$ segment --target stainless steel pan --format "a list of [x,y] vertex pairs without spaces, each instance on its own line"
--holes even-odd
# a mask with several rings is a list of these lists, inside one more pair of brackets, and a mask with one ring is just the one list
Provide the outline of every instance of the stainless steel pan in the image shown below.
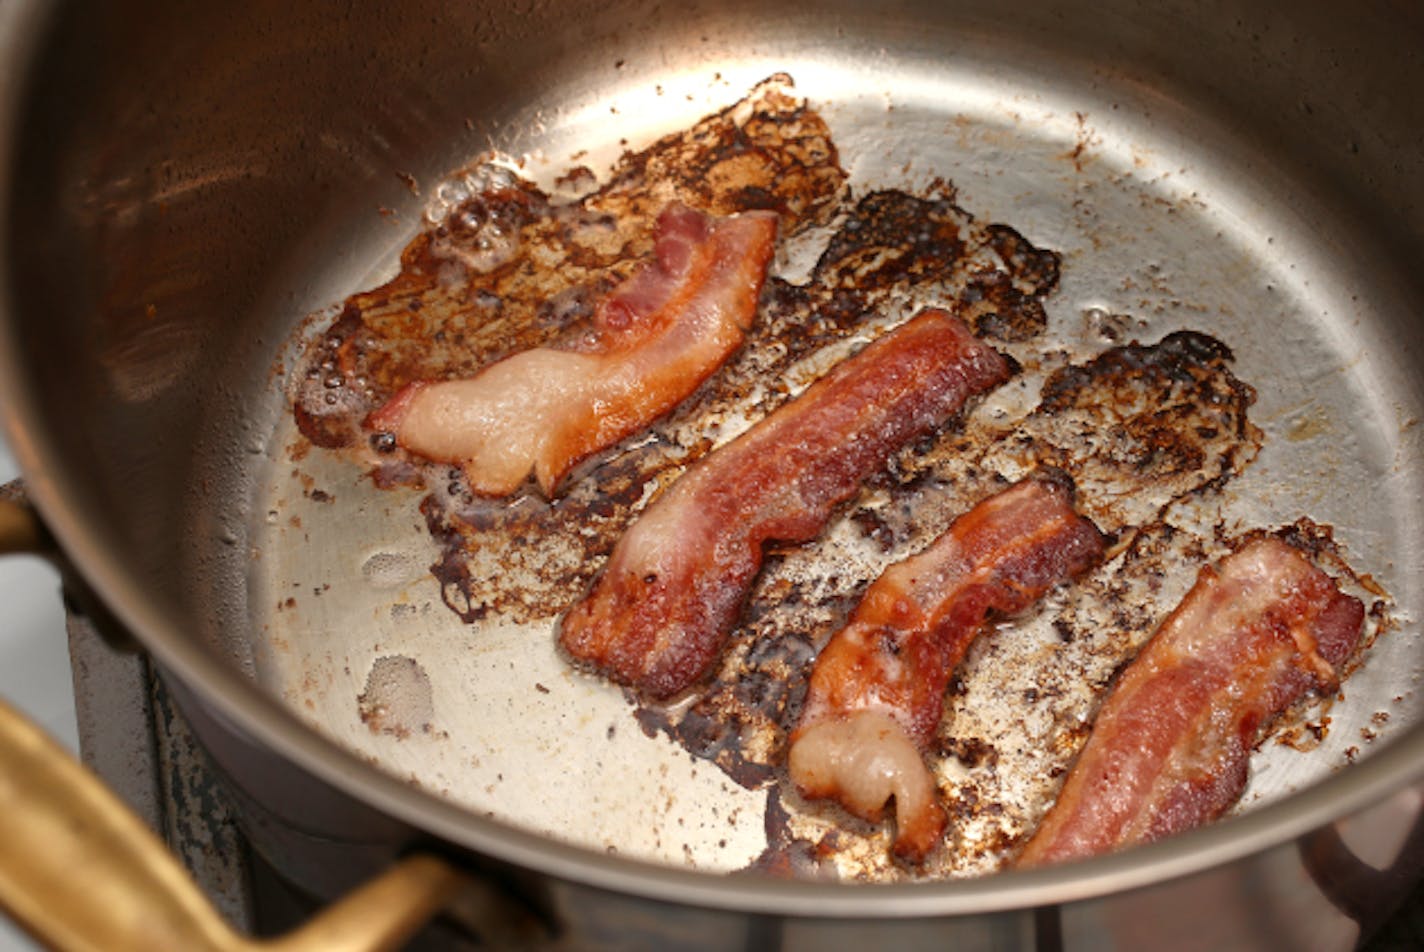
[[[1398,895],[1421,857],[1397,855],[1418,815],[1414,617],[1419,599],[1418,349],[1421,25],[1416,11],[1381,4],[1343,17],[1328,6],[1019,7],[902,4],[670,9],[638,5],[377,11],[255,5],[240,11],[81,11],[18,3],[6,9],[6,318],[0,349],[10,432],[44,517],[91,586],[164,666],[209,747],[245,797],[255,838],[295,878],[328,893],[420,837],[463,852],[561,925],[570,946],[673,941],[710,947],[859,941],[860,930],[893,929],[910,942],[1141,944],[1148,913],[1181,946],[1354,940],[1351,894]],[[1102,314],[1131,314],[1145,340],[1188,326],[1230,343],[1266,438],[1260,457],[1215,505],[1229,525],[1272,524],[1305,515],[1332,524],[1349,560],[1387,590],[1398,629],[1383,633],[1335,706],[1325,743],[1307,755],[1273,746],[1262,752],[1242,816],[1179,840],[1062,870],[876,887],[725,877],[760,849],[765,797],[635,728],[622,694],[564,670],[545,631],[470,632],[440,605],[414,497],[373,490],[350,461],[316,454],[292,460],[285,385],[307,318],[386,275],[440,180],[486,147],[526,156],[529,175],[551,175],[577,153],[592,167],[724,104],[773,71],[787,71],[830,123],[855,188],[953,179],[964,207],[1064,253],[1063,282],[1048,307],[1055,344],[1088,352]],[[428,676],[432,730],[402,739],[362,723],[356,698],[379,657],[413,657]],[[1206,898],[1222,912],[1204,924],[1194,911]],[[1348,847],[1320,859],[1337,833]]]

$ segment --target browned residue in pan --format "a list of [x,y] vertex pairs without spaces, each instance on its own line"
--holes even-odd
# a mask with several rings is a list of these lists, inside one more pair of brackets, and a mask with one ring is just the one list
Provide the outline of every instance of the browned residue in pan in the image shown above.
[[[1256,393],[1233,374],[1230,347],[1208,335],[1180,330],[1152,343],[1124,342],[1131,318],[1099,314],[1099,337],[1119,345],[1091,357],[1044,345],[1045,301],[1058,284],[1060,259],[1006,225],[976,221],[942,180],[917,195],[893,189],[850,195],[828,127],[775,76],[743,101],[620,161],[605,185],[577,197],[555,198],[493,165],[471,170],[479,189],[406,247],[397,278],[348,300],[337,321],[312,346],[293,395],[298,426],[314,444],[376,453],[376,484],[423,486],[422,512],[441,553],[434,567],[446,604],[464,620],[535,621],[555,617],[585,590],[628,523],[659,488],[714,447],[793,396],[813,374],[924,303],[953,307],[1020,362],[1023,373],[999,397],[901,452],[811,545],[772,550],[714,676],[684,699],[635,708],[644,732],[666,735],[745,786],[768,789],[768,852],[756,867],[781,875],[902,876],[887,858],[884,832],[825,804],[804,804],[782,777],[786,729],[796,718],[813,656],[883,567],[922,548],[976,501],[1039,466],[1057,467],[1075,479],[1080,509],[1117,541],[1102,569],[974,649],[953,683],[932,764],[957,839],[931,857],[925,875],[982,873],[1017,842],[1043,809],[1084,736],[1100,690],[1150,633],[1162,611],[1222,542],[1199,516],[1177,516],[1211,500],[1256,457],[1263,436],[1247,417]],[[803,283],[772,277],[764,288],[758,321],[742,349],[666,419],[581,465],[552,501],[530,489],[503,500],[474,496],[459,468],[410,460],[388,439],[360,428],[366,414],[411,379],[465,376],[507,353],[559,339],[590,314],[594,301],[649,253],[652,220],[672,198],[717,214],[764,207],[780,214],[783,242],[820,243]],[[575,169],[565,184],[587,190],[593,176]],[[1328,541],[1327,529],[1298,529]]]

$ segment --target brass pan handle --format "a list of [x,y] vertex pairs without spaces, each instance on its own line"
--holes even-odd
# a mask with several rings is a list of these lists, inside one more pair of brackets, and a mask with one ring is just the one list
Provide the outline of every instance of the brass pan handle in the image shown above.
[[[467,878],[444,861],[430,855],[411,855],[326,909],[298,930],[277,939],[259,941],[241,936],[229,927],[166,846],[90,771],[9,704],[0,699],[0,906],[47,947],[78,952],[153,952],[161,949],[224,952],[254,949],[337,952],[372,952],[395,949],[467,886]],[[0,552],[35,551],[43,542],[43,531],[30,509],[0,495]]]
[[428,855],[412,855],[328,908],[298,930],[276,940],[258,941],[237,934],[228,926],[162,842],[82,765],[8,704],[0,700],[0,902],[22,926],[55,949],[136,952],[169,949],[227,951],[259,949],[353,952],[395,949],[457,894],[464,878],[444,861]]
[[15,499],[19,492],[14,482],[0,486],[0,555],[27,552],[32,553],[37,552],[44,546],[44,534],[39,522],[32,510]]

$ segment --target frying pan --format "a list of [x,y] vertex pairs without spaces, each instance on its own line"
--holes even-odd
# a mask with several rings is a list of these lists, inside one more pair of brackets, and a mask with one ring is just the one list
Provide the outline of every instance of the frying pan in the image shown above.
[[[1419,600],[1418,345],[1421,23],[1415,10],[1382,2],[1343,15],[1330,4],[1096,5],[889,4],[695,5],[536,3],[495,8],[407,5],[398,11],[266,4],[197,12],[159,3],[115,11],[16,2],[4,10],[5,314],[0,343],[8,431],[45,521],[94,594],[153,655],[241,801],[254,842],[293,880],[330,895],[417,841],[440,848],[556,923],[567,946],[853,944],[871,932],[913,943],[1141,945],[1147,919],[1181,947],[1297,943],[1347,947],[1389,904],[1411,881],[1420,857],[1405,848],[1420,808],[1414,617]],[[953,179],[961,205],[1064,254],[1062,283],[1047,305],[1057,347],[1089,348],[1093,314],[1130,313],[1145,340],[1188,326],[1230,343],[1265,438],[1259,457],[1215,504],[1224,526],[1271,525],[1306,515],[1331,526],[1350,563],[1380,584],[1392,619],[1328,713],[1332,727],[1310,755],[1267,744],[1240,815],[1180,839],[1065,868],[928,883],[783,882],[730,874],[762,845],[765,790],[747,790],[665,740],[636,730],[623,694],[564,669],[545,631],[469,630],[441,606],[414,495],[376,491],[349,460],[317,453],[293,460],[286,376],[334,303],[387,277],[440,181],[486,148],[522,157],[527,175],[550,177],[578,158],[593,168],[734,100],[762,78],[782,70],[828,119],[854,190]],[[355,701],[380,658],[414,659],[428,677],[432,731],[373,733]]]

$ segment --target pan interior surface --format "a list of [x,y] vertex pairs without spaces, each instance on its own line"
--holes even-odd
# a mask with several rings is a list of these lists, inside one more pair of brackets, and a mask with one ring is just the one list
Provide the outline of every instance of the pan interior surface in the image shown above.
[[[542,185],[579,163],[603,176],[618,156],[731,103],[772,73],[785,73],[830,125],[853,195],[880,188],[928,189],[937,178],[954,183],[956,202],[981,221],[1007,222],[1038,246],[1062,253],[1061,285],[1047,301],[1048,331],[1031,346],[1082,361],[1121,337],[1151,343],[1184,328],[1213,336],[1232,348],[1234,373],[1257,392],[1249,417],[1265,433],[1259,454],[1239,477],[1174,509],[1175,517],[1208,539],[1307,518],[1331,526],[1347,562],[1378,583],[1385,628],[1329,709],[1303,712],[1319,737],[1261,746],[1239,811],[1252,811],[1329,777],[1416,724],[1419,665],[1411,621],[1418,601],[1420,377],[1400,339],[1413,324],[1407,286],[1356,238],[1370,235],[1290,157],[1272,154],[1227,117],[1099,67],[1052,72],[989,44],[959,58],[934,58],[914,49],[782,45],[770,38],[734,56],[713,50],[691,67],[612,59],[554,86],[531,110],[504,123],[490,142]],[[443,178],[481,149],[461,126],[431,145],[429,167],[402,170],[419,184],[393,215],[371,206],[314,226],[312,242],[274,275],[262,299],[270,325],[300,327],[260,397],[242,404],[251,438],[233,488],[251,503],[218,519],[238,556],[216,565],[199,583],[226,608],[221,639],[240,664],[306,723],[395,776],[477,813],[598,851],[716,872],[746,868],[766,849],[767,786],[744,788],[718,767],[641,725],[621,689],[572,670],[554,649],[553,622],[465,624],[445,606],[431,567],[437,556],[414,490],[378,490],[360,463],[307,446],[291,421],[287,376],[345,296],[387,280]],[[967,696],[1004,695],[1004,702],[956,715],[998,746],[997,773],[1028,779],[1001,787],[1010,815],[976,816],[958,833],[971,845],[1021,834],[1039,809],[1054,763],[1032,745],[1056,715],[1026,708],[1013,648],[1050,643],[1061,599],[970,655]],[[841,874],[895,878],[902,873],[873,859],[885,831],[856,827]],[[1165,612],[1194,580],[1198,564],[1182,562],[1163,575],[1150,597]],[[953,875],[992,872],[1001,856],[985,845],[945,871]],[[803,817],[805,836],[836,822],[824,815]],[[791,276],[799,263],[783,257],[774,267]]]

